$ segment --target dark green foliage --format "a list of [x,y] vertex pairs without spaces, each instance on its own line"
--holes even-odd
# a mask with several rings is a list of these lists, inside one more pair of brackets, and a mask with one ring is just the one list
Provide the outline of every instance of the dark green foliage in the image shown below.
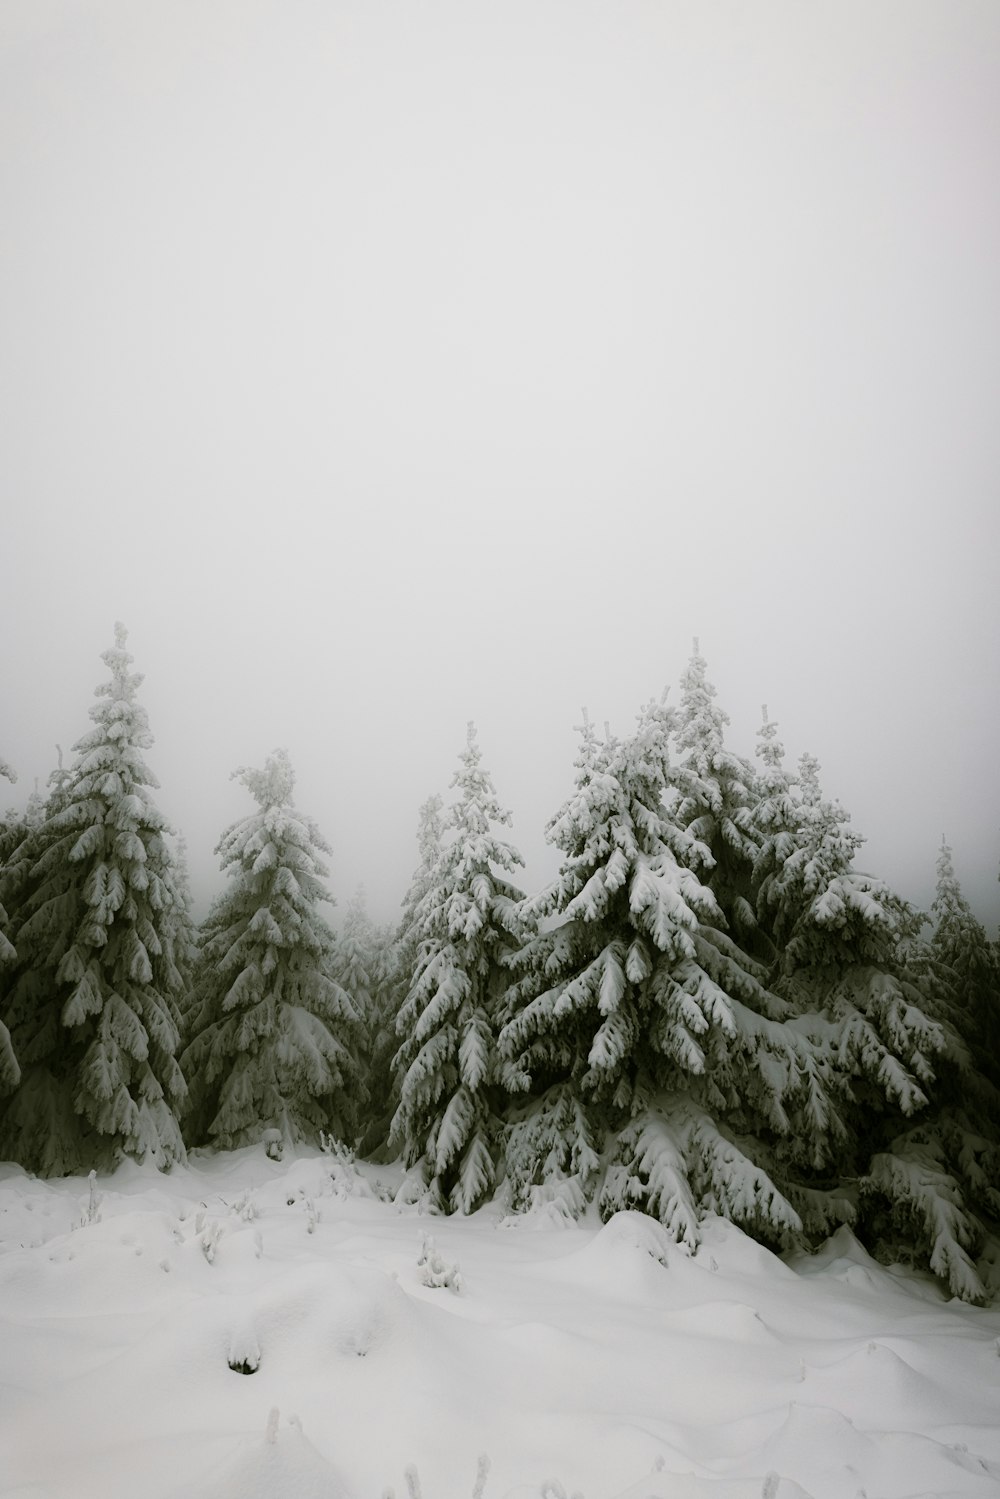
[[96,727],[75,746],[76,759],[68,771],[57,773],[50,796],[26,823],[5,871],[4,888],[10,901],[10,935],[17,954],[4,975],[2,1010],[23,1075],[0,1118],[0,1150],[28,1168],[54,1174],[128,1155],[166,1165],[184,1154],[175,1114],[183,1102],[186,1088],[176,1058],[181,977],[175,960],[171,919],[178,897],[166,823],[149,796],[156,783],[140,753],[152,743],[145,712],[135,699],[142,677],[130,674],[124,627],[116,626],[116,646],[103,654],[112,679],[97,688],[98,703],[90,710]]
[[329,898],[319,851],[330,851],[315,825],[292,807],[293,773],[285,751],[276,751],[262,770],[236,771],[258,801],[259,811],[227,829],[218,846],[222,867],[229,872],[229,886],[215,903],[200,933],[190,1025],[192,1036],[182,1061],[191,1083],[191,1106],[186,1126],[190,1142],[233,1148],[259,1141],[267,1130],[278,1130],[287,1142],[318,1141],[322,1130],[353,1141],[359,1127],[364,1094],[359,1055],[361,1020],[352,1000],[333,976],[334,936],[318,907]]

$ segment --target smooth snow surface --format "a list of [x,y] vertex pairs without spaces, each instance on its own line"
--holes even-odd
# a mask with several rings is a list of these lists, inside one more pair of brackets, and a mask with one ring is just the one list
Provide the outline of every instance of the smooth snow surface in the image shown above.
[[496,1205],[468,1218],[433,1218],[392,1202],[399,1173],[317,1154],[278,1164],[256,1149],[194,1162],[165,1176],[132,1166],[102,1180],[33,1181],[14,1167],[0,1168],[0,1496],[4,1499],[353,1499],[421,1496],[428,1499],[629,1499],[890,1499],[1000,1495],[1000,1312],[949,1302],[927,1278],[879,1267],[843,1229],[818,1255],[786,1265],[720,1219],[709,1222],[701,1249],[690,1258],[650,1219],[631,1213],[564,1227],[547,1217],[506,1220]]

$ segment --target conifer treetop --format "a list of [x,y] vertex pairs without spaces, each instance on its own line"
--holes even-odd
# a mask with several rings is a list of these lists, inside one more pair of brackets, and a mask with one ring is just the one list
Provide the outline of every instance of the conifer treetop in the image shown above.
[[758,742],[755,748],[755,753],[769,771],[781,771],[784,758],[784,748],[777,736],[777,723],[769,718],[767,706],[765,703],[762,707],[762,722],[758,732]]
[[238,780],[246,785],[263,811],[291,804],[295,780],[295,775],[287,750],[280,748],[267,757],[263,769],[240,767],[232,772],[230,779]]
[[801,789],[800,814],[800,847],[816,846],[817,855],[822,852],[824,865],[832,873],[840,873],[849,869],[856,853],[865,841],[864,837],[849,827],[850,815],[839,803],[823,796],[819,778],[820,765],[816,757],[807,752],[799,758],[799,781]]
[[698,638],[694,637],[692,656],[681,678],[681,714],[677,734],[677,747],[697,751],[700,759],[706,756],[706,764],[715,769],[715,757],[723,752],[724,729],[730,722],[729,716],[715,703],[716,691],[707,674],[707,662],[700,652]]
[[[72,746],[79,759],[68,773],[62,768],[62,753],[58,745],[59,767],[49,778],[56,792],[72,783],[81,787],[88,777],[113,771],[122,775],[136,787],[159,788],[159,782],[137,752],[150,747],[154,742],[145,708],[137,700],[138,690],[144,679],[143,674],[128,671],[134,658],[124,649],[128,631],[118,621],[115,626],[115,646],[102,653],[101,657],[111,673],[111,680],[98,684],[94,691],[97,700],[88,710],[95,727]],[[101,790],[112,797],[117,789],[110,780]]]
[[989,945],[985,929],[975,915],[961,888],[954,866],[952,849],[943,837],[936,864],[937,879],[935,897],[930,911],[935,924],[933,944],[937,952],[945,961],[962,966],[970,959],[985,954]]
[[422,869],[427,870],[432,866],[438,854],[443,828],[442,809],[444,800],[439,793],[435,793],[426,799],[419,809],[418,846]]
[[512,813],[500,805],[491,776],[481,768],[482,753],[478,743],[475,722],[470,720],[467,725],[466,746],[459,756],[459,767],[452,776],[451,787],[461,791],[462,796],[452,809],[448,822],[449,827],[458,828],[468,834],[486,834],[492,821],[506,826],[512,824]]

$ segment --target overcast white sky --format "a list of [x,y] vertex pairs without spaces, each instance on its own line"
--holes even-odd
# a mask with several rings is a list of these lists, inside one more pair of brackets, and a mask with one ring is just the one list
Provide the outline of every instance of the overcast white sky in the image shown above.
[[418,803],[449,782],[471,716],[535,886],[556,867],[541,830],[570,788],[580,707],[626,731],[642,701],[677,680],[698,634],[739,752],[750,754],[765,700],[792,756],[809,747],[868,842],[860,861],[920,904],[931,900],[937,843],[947,833],[965,890],[993,930],[999,909],[1000,785],[996,767],[1000,641],[1000,9],[995,0],[837,0],[828,4],[425,0],[3,0],[0,4],[0,535],[0,749],[29,787],[82,732],[117,617],[127,623],[152,727],[161,806],[186,834],[198,897],[218,889],[214,843],[252,803],[228,772],[285,744],[299,773],[297,800],[334,844],[330,883],[342,905],[364,879],[375,915],[392,918],[413,870]]

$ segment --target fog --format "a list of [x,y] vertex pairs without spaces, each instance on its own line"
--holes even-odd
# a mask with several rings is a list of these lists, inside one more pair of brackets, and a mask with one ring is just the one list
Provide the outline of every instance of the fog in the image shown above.
[[116,618],[126,622],[153,734],[160,806],[185,834],[199,905],[221,886],[213,849],[223,828],[253,805],[229,772],[285,745],[298,772],[296,799],[332,843],[331,886],[342,908],[361,881],[378,918],[393,918],[414,867],[418,804],[448,786],[471,717],[534,887],[556,868],[542,829],[569,790],[581,707],[617,731],[682,671],[697,634],[739,752],[749,755],[764,701],[792,758],[809,748],[867,843],[858,862],[927,906],[942,834],[978,915],[996,928],[1000,842],[997,736],[1000,407],[1000,7],[968,0],[734,4],[331,0],[5,0],[0,10],[0,485],[3,551],[0,753],[20,772],[12,803],[83,733]]

